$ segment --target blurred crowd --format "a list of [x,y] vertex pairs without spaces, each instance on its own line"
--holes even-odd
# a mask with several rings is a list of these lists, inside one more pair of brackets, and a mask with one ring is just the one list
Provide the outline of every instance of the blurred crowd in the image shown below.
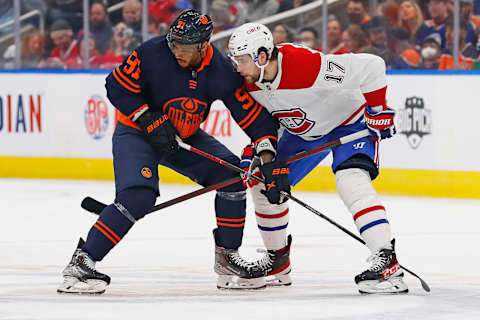
[[[341,16],[329,15],[327,27],[327,48],[321,48],[320,27],[309,26],[273,25],[271,29],[276,43],[295,42],[326,53],[340,54],[349,53],[371,53],[383,57],[389,69],[429,69],[442,70],[453,69],[453,0],[379,0],[376,8],[369,8],[369,0],[348,0],[345,13]],[[90,68],[111,69],[121,62],[142,40],[142,3],[138,0],[90,0],[89,30],[90,34],[87,38],[83,29],[83,0],[21,0],[22,14],[37,9],[45,16],[45,33],[39,31],[38,19],[33,18],[21,23],[34,26],[21,35],[21,68],[54,68],[73,69],[84,68],[83,47],[88,44]],[[208,11],[215,23],[214,33],[234,28],[246,22],[253,21],[312,2],[312,0],[208,0]],[[463,70],[480,69],[479,53],[480,49],[480,0],[459,0],[460,12],[459,55],[458,67]],[[201,0],[148,0],[148,38],[164,34],[170,24],[183,10],[191,8],[201,9]],[[9,45],[0,55],[0,67],[6,69],[15,68],[15,45]],[[12,0],[0,0],[0,25],[13,18]],[[13,26],[0,29],[0,37],[13,33]],[[121,9],[109,12],[107,9],[119,3],[125,4]]]

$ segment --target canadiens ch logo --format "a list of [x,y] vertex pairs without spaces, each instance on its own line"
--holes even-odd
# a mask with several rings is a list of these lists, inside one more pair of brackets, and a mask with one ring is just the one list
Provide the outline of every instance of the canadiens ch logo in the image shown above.
[[424,98],[414,96],[406,98],[405,105],[405,109],[397,111],[396,120],[396,126],[399,133],[406,135],[407,140],[412,148],[414,149],[418,148],[424,136],[432,133],[432,112],[424,107]]
[[272,114],[287,130],[296,135],[302,135],[308,132],[314,126],[315,122],[306,118],[306,113],[302,109],[298,108],[293,108],[295,109],[274,111]]
[[141,170],[141,172],[142,176],[143,176],[148,179],[152,177],[152,171],[147,167],[143,167]]

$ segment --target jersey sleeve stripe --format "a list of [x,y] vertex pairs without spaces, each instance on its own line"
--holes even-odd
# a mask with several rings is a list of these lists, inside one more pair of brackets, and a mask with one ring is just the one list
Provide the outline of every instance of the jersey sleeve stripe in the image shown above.
[[256,111],[259,105],[258,102],[253,109],[252,107],[252,110],[247,115],[244,119],[239,122],[238,123],[239,126],[242,126]]
[[121,78],[131,86],[134,88],[139,89],[141,89],[141,86],[137,84],[135,84],[125,76],[123,72],[121,71],[120,67],[117,67],[116,69]]
[[122,81],[119,77],[116,72],[116,69],[114,69],[113,72],[113,74],[118,83],[124,87],[126,89],[134,93],[140,93],[141,91],[142,90],[132,88]]
[[258,110],[250,119],[245,125],[241,126],[241,129],[244,130],[249,126],[250,126],[251,122],[252,124],[253,122],[259,115],[263,107],[264,106],[260,105],[257,103],[259,107],[258,106]]
[[347,124],[351,124],[349,122],[358,115],[360,111],[364,110],[364,109],[367,105],[367,103],[365,103],[352,114],[352,115],[339,125],[339,126],[343,126]]
[[148,108],[148,104],[145,104],[143,105],[137,109],[131,114],[127,117],[129,119],[133,121],[137,120],[146,110],[143,109]]

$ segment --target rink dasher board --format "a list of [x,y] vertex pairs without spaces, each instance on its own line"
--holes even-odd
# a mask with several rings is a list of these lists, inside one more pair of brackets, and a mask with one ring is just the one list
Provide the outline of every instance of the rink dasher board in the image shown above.
[[[117,118],[115,110],[106,97],[104,86],[106,72],[43,72],[7,73],[3,72],[0,77],[4,85],[0,94],[0,138],[3,147],[0,151],[0,177],[87,179],[113,180],[113,171],[111,157],[111,138]],[[476,100],[476,92],[480,78],[480,74],[455,73],[406,73],[388,75],[387,104],[397,110],[396,123],[398,134],[392,139],[382,142],[380,148],[381,175],[374,184],[380,192],[389,194],[443,197],[480,198],[480,166],[477,161],[480,151],[473,147],[480,137],[476,122],[480,117],[480,108],[471,102]],[[212,107],[210,115],[200,127],[213,135],[238,155],[249,140],[236,124],[222,103],[218,100]],[[331,159],[330,155],[301,183],[297,186],[296,190],[321,191],[335,191],[334,179],[330,169]],[[161,168],[159,174],[163,183],[193,183],[166,168]]]

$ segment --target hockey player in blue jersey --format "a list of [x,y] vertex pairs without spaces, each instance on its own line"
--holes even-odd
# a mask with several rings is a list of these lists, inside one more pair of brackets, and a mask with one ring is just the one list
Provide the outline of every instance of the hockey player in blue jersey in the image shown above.
[[[62,293],[103,293],[110,282],[110,277],[97,271],[95,263],[102,260],[108,253],[147,212],[154,204],[159,193],[158,184],[158,165],[169,167],[203,186],[214,184],[238,175],[228,169],[190,152],[179,148],[176,136],[193,146],[239,166],[239,159],[222,144],[199,128],[202,121],[207,117],[211,103],[220,98],[229,109],[234,119],[257,146],[256,152],[260,154],[275,154],[278,124],[265,110],[262,106],[254,101],[245,90],[242,77],[235,72],[227,58],[223,57],[209,42],[213,27],[211,19],[192,10],[186,10],[171,25],[166,37],[156,37],[142,44],[117,68],[110,73],[106,80],[107,95],[111,102],[120,111],[119,121],[113,136],[113,155],[116,195],[113,203],[105,208],[89,231],[86,241],[80,240],[71,260],[63,272],[64,281],[57,290]],[[215,272],[219,275],[217,288],[257,288],[265,286],[264,273],[252,263],[246,261],[237,253],[242,241],[246,207],[246,189],[240,182],[218,190],[215,199],[215,211],[217,219],[217,227],[214,231],[215,247]]]

